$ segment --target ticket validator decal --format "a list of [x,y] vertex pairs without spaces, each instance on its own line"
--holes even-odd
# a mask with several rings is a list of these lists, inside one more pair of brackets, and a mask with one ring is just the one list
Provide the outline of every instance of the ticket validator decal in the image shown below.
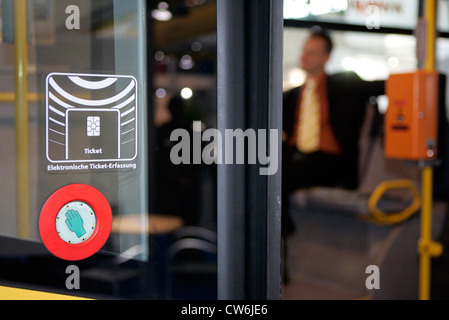
[[106,242],[110,234],[112,226],[112,214],[110,206],[104,195],[99,191],[91,186],[80,184],[72,184],[64,187],[56,191],[47,200],[42,209],[39,222],[39,230],[42,241],[48,250],[56,256],[62,259],[70,261],[84,260],[99,251]]
[[65,73],[50,73],[46,79],[46,139],[46,159],[52,164],[47,166],[47,171],[61,170],[65,171],[105,169],[135,168],[135,161],[138,151],[137,139],[138,135],[138,108],[137,104],[138,86],[137,80],[133,76]]

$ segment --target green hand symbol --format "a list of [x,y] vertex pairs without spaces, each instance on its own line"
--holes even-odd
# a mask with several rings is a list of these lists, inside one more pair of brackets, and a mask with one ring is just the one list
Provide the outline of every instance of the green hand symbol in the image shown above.
[[86,234],[86,232],[83,226],[83,220],[80,215],[78,211],[70,210],[68,210],[66,214],[67,219],[65,221],[70,231],[75,232],[78,238],[79,238],[85,234]]

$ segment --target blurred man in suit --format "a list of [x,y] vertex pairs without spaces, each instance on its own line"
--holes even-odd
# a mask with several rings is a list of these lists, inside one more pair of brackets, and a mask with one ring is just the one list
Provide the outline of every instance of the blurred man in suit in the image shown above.
[[289,211],[289,198],[292,192],[298,189],[319,186],[335,187],[339,186],[349,189],[357,189],[359,180],[358,175],[359,137],[368,101],[370,97],[384,94],[385,81],[364,81],[356,74],[352,72],[329,75],[325,73],[325,66],[329,59],[333,48],[333,42],[329,35],[323,30],[314,30],[309,36],[305,42],[300,60],[300,65],[307,75],[305,83],[284,93],[283,108],[283,195],[282,203],[283,211],[283,220],[282,233],[285,238],[294,232],[294,228]]

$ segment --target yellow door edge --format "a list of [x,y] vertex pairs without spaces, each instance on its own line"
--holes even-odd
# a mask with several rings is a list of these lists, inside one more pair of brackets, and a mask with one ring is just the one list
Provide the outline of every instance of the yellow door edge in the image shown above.
[[0,300],[93,300],[91,299],[68,295],[58,294],[41,291],[8,287],[4,286],[0,286]]

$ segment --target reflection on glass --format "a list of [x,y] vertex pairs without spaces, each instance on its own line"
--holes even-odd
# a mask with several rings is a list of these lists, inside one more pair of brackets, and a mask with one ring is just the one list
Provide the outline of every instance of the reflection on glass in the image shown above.
[[[201,130],[216,127],[216,1],[166,1],[155,5],[152,12],[158,15],[154,20],[155,41],[152,54],[154,67],[152,98],[154,105],[154,135],[155,139],[154,156],[150,161],[155,174],[153,180],[154,194],[150,195],[151,209],[165,217],[175,216],[182,218],[183,226],[176,231],[167,251],[166,282],[165,286],[167,297],[178,299],[213,299],[217,296],[216,243],[216,167],[200,164],[188,164],[173,165],[170,156],[172,149],[178,142],[171,139],[171,133],[177,129],[185,129],[192,134],[194,122],[202,122]],[[172,13],[168,22],[161,19],[164,9]],[[189,157],[193,157],[193,147]]]

